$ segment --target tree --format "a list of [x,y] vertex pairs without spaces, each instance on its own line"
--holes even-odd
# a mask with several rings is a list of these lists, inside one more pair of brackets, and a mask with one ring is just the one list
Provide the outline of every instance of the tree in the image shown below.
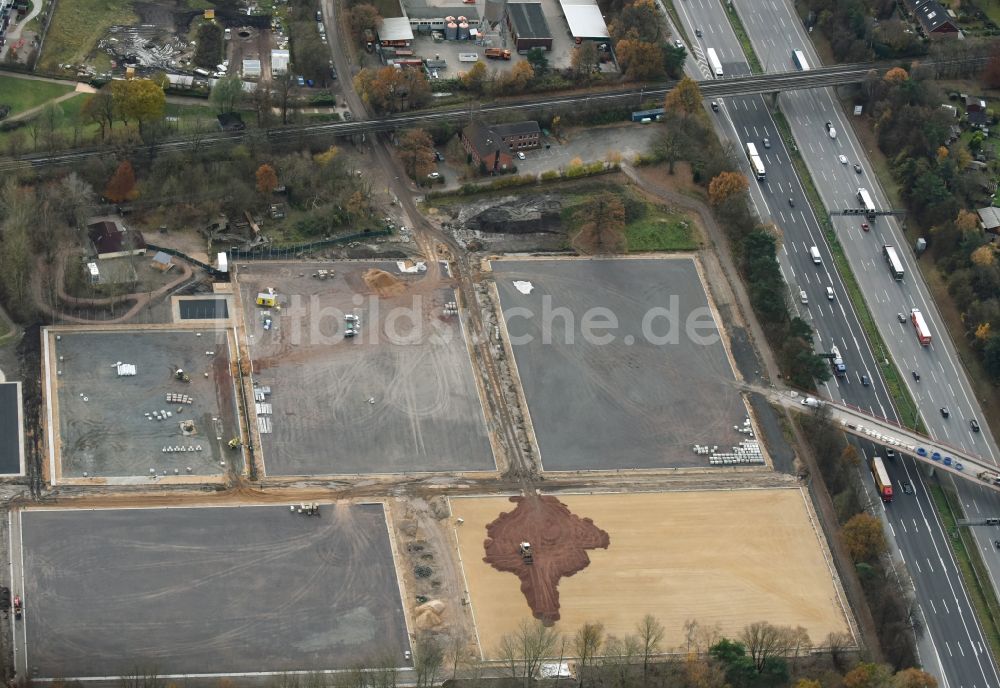
[[746,647],[741,643],[723,638],[709,648],[709,656],[715,659],[723,666],[727,681],[734,686],[744,686],[750,684],[757,673],[752,659],[746,655]]
[[682,76],[683,68],[687,58],[687,51],[685,47],[681,46],[668,46],[663,49],[664,70],[669,78],[676,79]]
[[887,71],[883,78],[884,81],[891,84],[899,84],[909,79],[909,76],[905,69],[898,66]]
[[988,267],[996,264],[996,254],[994,248],[991,244],[986,244],[974,250],[970,255],[970,261],[975,265],[982,267]]
[[770,623],[761,621],[753,623],[745,627],[741,635],[741,639],[754,663],[757,673],[764,673],[772,659],[782,656],[787,651],[791,635],[788,629],[771,625]]
[[664,71],[662,49],[659,44],[643,41],[635,37],[630,37],[618,41],[616,51],[619,61],[624,67],[624,78],[628,81],[652,81],[662,78]]
[[683,115],[691,115],[703,112],[702,105],[702,97],[698,83],[686,76],[667,94],[664,105],[665,111]]
[[414,649],[414,666],[417,688],[429,688],[435,685],[437,681],[437,677],[444,660],[444,649],[438,640],[427,632],[421,632],[416,637]]
[[370,4],[364,3],[355,6],[348,11],[348,21],[352,34],[360,44],[358,45],[364,45],[366,41],[366,31],[375,31],[380,25],[382,18],[379,13],[377,8]]
[[483,62],[477,61],[469,70],[460,76],[461,83],[469,90],[480,94],[485,90],[485,83],[488,77],[487,69]]
[[637,636],[640,642],[643,664],[643,681],[647,679],[650,662],[653,656],[661,652],[661,644],[665,634],[665,628],[652,614],[646,614],[637,626]]
[[46,145],[46,149],[53,152],[57,147],[57,143],[60,138],[59,131],[63,118],[63,112],[60,106],[55,103],[48,103],[43,109],[39,117],[42,135]]
[[668,173],[673,175],[676,162],[687,158],[692,152],[692,141],[680,117],[672,112],[665,112],[662,129],[653,143],[653,151],[656,156],[666,162],[668,166]]
[[600,54],[596,43],[592,41],[585,41],[575,48],[571,57],[571,66],[575,75],[578,79],[582,77],[589,78],[599,63]]
[[843,684],[845,688],[891,688],[892,674],[888,666],[863,661],[844,676]]
[[611,33],[619,42],[626,38],[634,38],[646,43],[655,44],[662,40],[662,22],[657,7],[652,0],[634,0],[633,2],[626,4],[610,27]]
[[981,75],[981,79],[986,87],[993,89],[1000,88],[1000,49],[995,48]]
[[881,555],[886,551],[886,540],[881,524],[878,519],[866,513],[860,513],[851,518],[843,527],[841,532],[846,546],[852,558],[855,563],[872,561]]
[[583,204],[577,215],[581,220],[580,228],[574,242],[583,252],[600,254],[625,252],[626,244],[624,231],[625,225],[625,211],[623,202],[619,196],[610,192],[603,192],[597,194]]
[[111,82],[112,93],[119,116],[126,122],[133,120],[137,122],[141,131],[144,123],[153,120],[157,120],[163,117],[166,103],[165,93],[161,87],[149,79],[133,79]]
[[893,688],[937,688],[938,684],[937,680],[929,674],[917,668],[908,668],[897,672],[893,678],[892,684]]
[[413,129],[405,131],[400,137],[397,148],[406,174],[418,182],[424,179],[429,174],[433,167],[435,159],[433,140],[427,132],[421,129]]
[[578,659],[577,663],[578,685],[583,688],[585,681],[588,667],[600,653],[603,640],[604,628],[602,623],[584,623],[576,632],[573,638],[572,649]]
[[213,71],[221,60],[223,52],[223,29],[213,22],[206,22],[199,27],[196,33],[196,47],[193,61],[196,66]]
[[603,655],[602,665],[609,670],[616,688],[630,688],[635,658],[640,652],[640,642],[635,636],[629,635],[622,638],[608,636],[605,641],[605,649]]
[[557,641],[557,634],[553,629],[535,621],[522,621],[517,630],[501,637],[497,654],[503,667],[512,679],[522,678],[526,688],[533,682],[536,673],[543,659],[549,656]]
[[535,74],[539,76],[544,75],[548,68],[548,60],[544,50],[540,48],[531,48],[526,54],[526,59],[532,67]]
[[823,688],[822,684],[818,680],[810,679],[803,678],[796,682],[794,688]]
[[954,222],[955,226],[963,235],[978,231],[979,225],[979,218],[976,213],[961,209]]
[[714,206],[718,206],[729,199],[746,193],[749,187],[747,179],[745,176],[737,172],[722,172],[710,181],[709,186],[709,197],[710,203]]
[[97,123],[101,131],[101,140],[103,141],[112,128],[117,115],[115,101],[109,88],[105,87],[92,95],[88,96],[81,109],[81,116],[85,122]]
[[130,161],[124,160],[118,166],[114,174],[109,181],[103,196],[113,203],[120,203],[125,201],[134,199],[138,194],[136,188],[136,180],[133,167]]
[[264,163],[259,166],[255,174],[257,192],[267,197],[278,187],[278,180],[276,172],[271,165]]
[[524,92],[534,78],[534,70],[530,63],[526,61],[518,61],[514,66],[506,80],[511,92],[518,93]]
[[230,75],[217,80],[211,92],[210,100],[218,110],[220,114],[230,113],[237,109],[243,100],[244,94],[242,81],[238,75]]
[[356,76],[354,82],[355,88],[365,101],[372,105],[374,109],[382,113],[401,111],[411,106],[420,107],[430,100],[430,87],[422,72],[412,69],[396,69],[392,67],[385,67],[377,70],[364,69]]

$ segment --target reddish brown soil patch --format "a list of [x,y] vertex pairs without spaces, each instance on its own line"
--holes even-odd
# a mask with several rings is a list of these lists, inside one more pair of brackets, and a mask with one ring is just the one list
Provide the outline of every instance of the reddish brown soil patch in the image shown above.
[[382,297],[398,296],[405,291],[405,284],[389,273],[383,270],[372,268],[364,272],[362,278],[368,286]]
[[[503,513],[487,526],[484,561],[500,571],[516,573],[521,582],[521,589],[535,617],[549,626],[560,618],[558,584],[561,577],[573,575],[591,564],[586,549],[608,548],[610,541],[608,533],[595,526],[591,518],[582,518],[571,513],[568,507],[554,497],[526,497],[512,497],[510,501],[518,505],[513,511]],[[525,564],[520,553],[521,542],[530,542],[533,555],[533,564]]]

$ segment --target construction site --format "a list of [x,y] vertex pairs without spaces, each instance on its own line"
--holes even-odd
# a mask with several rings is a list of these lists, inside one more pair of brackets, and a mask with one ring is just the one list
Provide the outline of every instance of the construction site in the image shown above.
[[53,485],[68,482],[133,484],[137,481],[204,482],[206,478],[219,480],[226,473],[230,439],[240,437],[232,369],[234,341],[229,331],[212,329],[183,329],[169,326],[107,326],[97,329],[70,327],[47,328],[43,335],[43,377],[47,403],[49,476]]
[[647,613],[666,626],[665,652],[680,645],[684,624],[692,618],[732,635],[755,620],[802,627],[817,641],[830,632],[857,635],[811,504],[796,477],[772,467],[772,448],[790,452],[778,424],[760,422],[741,389],[740,356],[717,300],[727,298],[697,255],[663,255],[638,259],[510,258],[473,262],[438,244],[413,261],[237,262],[227,283],[208,295],[173,297],[162,324],[48,327],[42,340],[43,440],[47,485],[72,487],[39,505],[10,511],[11,584],[25,607],[15,626],[17,671],[39,678],[94,679],[150,667],[176,679],[372,667],[411,669],[422,636],[449,643],[462,662],[496,659],[498,644],[524,620],[534,619],[568,635],[587,621],[601,621],[609,633],[626,634]]

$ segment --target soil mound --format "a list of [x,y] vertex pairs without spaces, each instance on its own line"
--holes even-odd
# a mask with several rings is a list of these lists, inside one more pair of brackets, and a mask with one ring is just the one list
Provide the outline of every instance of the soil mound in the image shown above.
[[[521,589],[535,617],[550,626],[560,618],[558,584],[562,577],[572,575],[586,568],[590,562],[586,549],[609,548],[610,540],[608,533],[595,526],[591,518],[582,518],[570,512],[568,507],[552,496],[511,497],[516,506],[513,511],[503,513],[487,526],[487,538],[484,543],[486,554],[484,561],[500,571],[515,573],[521,581]],[[531,543],[533,564],[525,563],[520,547],[522,542]]]
[[363,278],[368,287],[383,297],[397,296],[403,293],[406,288],[404,283],[389,273],[381,269],[371,268],[363,273]]

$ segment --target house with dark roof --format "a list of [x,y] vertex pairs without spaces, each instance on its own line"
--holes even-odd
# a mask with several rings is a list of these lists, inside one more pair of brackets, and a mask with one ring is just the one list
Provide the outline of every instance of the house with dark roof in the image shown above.
[[967,119],[970,125],[974,127],[985,127],[988,121],[987,112],[987,105],[985,100],[977,97],[962,96],[965,102]]
[[926,35],[932,38],[957,37],[959,30],[957,23],[954,18],[944,6],[937,0],[903,0],[906,6],[920,25]]
[[474,123],[464,128],[461,133],[461,140],[465,149],[477,164],[484,164],[488,172],[493,173],[513,169],[513,155],[518,151],[540,147],[541,129],[536,121],[523,121],[488,126],[481,123]]
[[88,225],[88,235],[98,259],[104,259],[145,254],[147,249],[146,243],[141,233],[136,230],[131,230],[113,219],[97,220]]
[[1000,234],[1000,208],[989,206],[990,207],[981,208],[977,210],[980,220],[980,226],[987,232],[994,234]]
[[553,39],[541,6],[540,2],[513,2],[507,4],[506,15],[506,24],[518,52],[526,52],[534,48],[541,48],[548,51],[552,50]]

